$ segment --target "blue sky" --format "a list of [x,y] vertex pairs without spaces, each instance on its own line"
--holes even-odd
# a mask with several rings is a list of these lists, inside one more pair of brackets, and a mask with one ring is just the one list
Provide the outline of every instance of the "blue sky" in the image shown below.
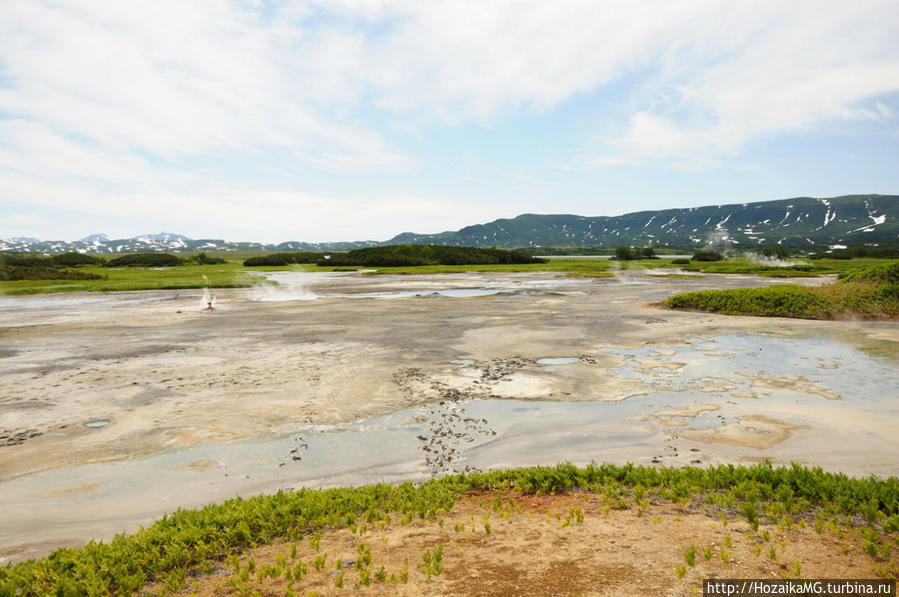
[[123,237],[164,230],[195,237],[273,242],[386,239],[402,231],[437,232],[527,212],[611,215],[640,210],[852,193],[899,194],[899,6],[895,0],[727,3],[718,1],[396,2],[373,0],[290,1],[166,0],[144,3],[79,0],[5,0],[0,16],[0,238],[19,236],[72,240],[97,232]]

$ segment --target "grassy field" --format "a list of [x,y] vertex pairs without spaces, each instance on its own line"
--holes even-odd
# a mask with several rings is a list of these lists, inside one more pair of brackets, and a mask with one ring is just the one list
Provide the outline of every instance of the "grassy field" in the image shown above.
[[248,287],[263,282],[263,277],[248,274],[240,262],[235,261],[217,265],[189,265],[166,268],[135,268],[131,267],[115,268],[88,266],[78,268],[79,271],[100,275],[102,279],[92,280],[32,280],[0,281],[0,292],[7,294],[27,294],[84,291],[117,291],[163,289]]
[[[617,262],[604,259],[554,257],[540,264],[461,265],[436,265],[374,268],[322,267],[311,264],[284,266],[244,267],[241,260],[233,259],[222,265],[189,265],[167,268],[113,268],[94,266],[79,267],[76,271],[100,275],[102,280],[34,280],[0,281],[0,294],[26,294],[83,291],[105,291],[163,289],[248,287],[265,282],[261,276],[253,276],[247,272],[290,271],[324,272],[329,271],[364,271],[368,275],[392,274],[396,275],[441,274],[472,272],[553,272],[565,277],[610,277],[614,270],[672,269],[672,277],[721,273],[726,274],[752,274],[770,277],[810,277],[848,272],[862,266],[884,263],[883,259],[816,260],[791,268],[768,266],[740,257],[718,262],[691,262],[687,264],[674,264],[672,258],[664,258]],[[678,273],[675,268],[682,270],[685,274]]]
[[[349,528],[361,538],[366,531],[398,521],[405,525],[417,519],[441,523],[459,497],[474,491],[492,491],[498,501],[495,511],[504,509],[504,493],[547,495],[584,492],[601,498],[606,510],[646,509],[649,504],[663,502],[676,512],[705,512],[723,521],[745,520],[748,534],[757,533],[759,545],[768,530],[759,526],[773,524],[788,530],[813,527],[819,535],[833,525],[859,536],[882,577],[897,574],[892,554],[899,525],[899,479],[854,479],[798,466],[775,468],[768,464],[674,469],[637,466],[592,465],[582,468],[564,464],[553,467],[538,467],[451,476],[422,483],[286,492],[244,499],[238,498],[197,510],[181,510],[132,535],[120,535],[108,543],[91,543],[79,549],[60,549],[48,557],[0,568],[0,596],[132,594],[154,583],[167,595],[181,591],[188,576],[195,578],[226,567],[236,569],[229,588],[240,594],[252,594],[251,584],[270,576],[279,582],[279,594],[305,593],[302,577],[311,570],[294,562],[287,566],[287,550],[270,569],[242,571],[242,552],[278,542],[321,542],[321,533]],[[359,552],[356,566],[363,580],[383,582],[364,546]],[[431,576],[441,574],[442,546],[424,554],[419,565]],[[571,508],[562,527],[582,521],[583,513]],[[309,562],[318,571],[326,562]],[[483,528],[490,534],[489,518]],[[296,545],[289,557],[296,558]]]

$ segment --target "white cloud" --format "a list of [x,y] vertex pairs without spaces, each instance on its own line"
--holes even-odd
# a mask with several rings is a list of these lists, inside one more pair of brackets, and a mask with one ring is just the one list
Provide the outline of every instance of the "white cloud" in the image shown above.
[[8,0],[0,20],[0,55],[7,84],[0,91],[0,111],[43,124],[49,131],[85,139],[114,151],[145,152],[169,161],[194,156],[238,154],[264,150],[294,151],[320,165],[332,157],[332,170],[345,160],[355,167],[372,158],[373,167],[407,169],[412,161],[371,131],[363,131],[330,112],[330,104],[352,102],[359,86],[351,81],[358,68],[361,41],[340,32],[306,31],[301,25],[264,20],[256,13],[224,0],[190,1],[163,0],[144,4],[76,1],[49,3],[26,0]]
[[[305,190],[303,176],[310,167],[341,183],[344,175],[435,171],[444,164],[426,164],[402,146],[424,147],[429,158],[429,134],[448,125],[492,124],[508,115],[549,117],[575,98],[602,105],[601,117],[583,120],[582,147],[560,148],[580,157],[563,167],[575,176],[585,168],[660,162],[685,171],[734,166],[750,144],[781,134],[816,131],[835,121],[892,121],[899,84],[899,41],[895,0],[810,0],[728,3],[717,0],[666,0],[450,1],[322,0],[263,3],[247,0],[160,0],[144,3],[87,0],[5,0],[0,15],[0,202],[149,218],[154,204],[200,226],[204,221],[223,230],[262,230],[277,224],[292,239],[331,229],[336,237],[370,236],[342,226],[349,212],[378,226],[409,211],[416,218],[393,223],[391,229],[450,228],[447,218],[468,212],[446,199],[422,202],[422,193],[399,192],[394,188],[365,188],[352,199],[346,189],[327,197]],[[310,226],[289,228],[283,214],[298,207],[309,215]],[[515,165],[503,165],[506,180],[522,180]]]

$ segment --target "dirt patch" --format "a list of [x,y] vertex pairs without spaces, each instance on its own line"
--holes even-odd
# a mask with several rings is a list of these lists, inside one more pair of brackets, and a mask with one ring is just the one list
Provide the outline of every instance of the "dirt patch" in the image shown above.
[[[402,520],[399,515],[392,522],[326,532],[317,539],[295,544],[280,542],[233,556],[216,564],[213,573],[191,572],[183,588],[197,595],[224,595],[256,590],[265,595],[306,594],[493,595],[690,595],[704,578],[782,578],[875,578],[890,569],[885,560],[867,555],[860,533],[845,525],[829,523],[818,532],[804,523],[761,526],[755,531],[743,520],[728,518],[701,507],[658,500],[639,504],[590,493],[543,496],[480,492],[461,497],[451,511],[431,519]],[[296,581],[294,571],[305,564],[303,579]],[[161,586],[147,587],[154,592]]]
[[713,430],[681,430],[680,435],[687,439],[700,442],[713,443],[719,443],[734,446],[761,449],[767,449],[788,439],[794,432],[805,428],[804,426],[796,425],[761,415],[748,415],[738,418],[738,422],[725,424]]

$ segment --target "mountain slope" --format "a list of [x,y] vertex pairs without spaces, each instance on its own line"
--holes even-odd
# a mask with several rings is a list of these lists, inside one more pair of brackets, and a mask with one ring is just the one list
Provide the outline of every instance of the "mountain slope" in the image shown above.
[[369,241],[314,243],[291,241],[278,244],[238,243],[215,239],[193,239],[180,235],[166,233],[114,240],[96,234],[76,242],[45,241],[29,238],[0,240],[0,251],[19,251],[39,253],[60,253],[68,251],[99,253],[230,251],[333,251],[392,244],[435,244],[483,247],[590,247],[643,246],[688,248],[708,244],[749,246],[778,244],[794,247],[843,244],[848,245],[875,244],[899,245],[899,195],[853,195],[826,199],[808,197],[762,202],[637,212],[616,216],[541,215],[527,214],[436,234],[403,233],[385,242]]
[[623,245],[689,247],[708,243],[740,245],[779,244],[794,246],[896,242],[899,238],[899,196],[855,195],[827,199],[803,198],[741,204],[638,212],[615,216],[588,217],[573,215],[547,215],[525,214],[512,219],[501,219],[485,224],[466,227],[458,231],[427,235],[404,233],[390,240],[388,244],[411,243],[456,244],[478,246],[524,247],[529,246],[602,246],[611,247]]

